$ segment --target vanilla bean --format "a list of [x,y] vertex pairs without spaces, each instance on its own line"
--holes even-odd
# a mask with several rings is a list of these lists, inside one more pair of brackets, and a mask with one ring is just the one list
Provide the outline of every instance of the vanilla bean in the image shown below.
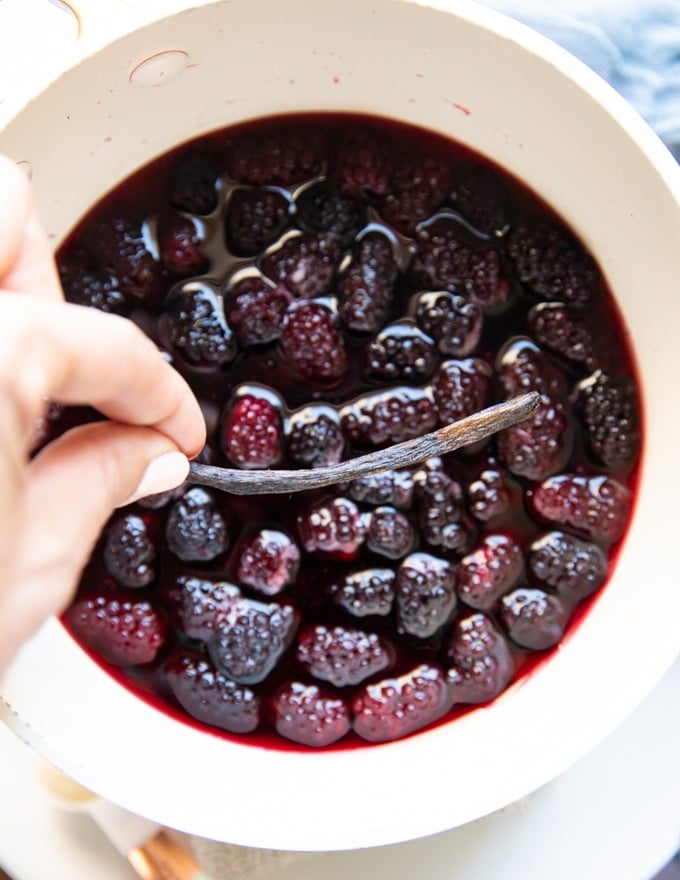
[[273,469],[257,470],[230,469],[192,462],[188,482],[218,489],[235,495],[270,494],[287,494],[349,481],[360,477],[417,464],[427,459],[445,454],[466,445],[475,443],[526,418],[535,410],[540,398],[538,392],[531,392],[484,409],[435,431],[387,448],[329,466],[313,469],[279,470]]

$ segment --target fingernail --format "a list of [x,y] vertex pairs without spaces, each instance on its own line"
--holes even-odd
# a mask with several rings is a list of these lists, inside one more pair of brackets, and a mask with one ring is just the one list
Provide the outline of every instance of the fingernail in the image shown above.
[[174,489],[186,479],[189,471],[189,461],[185,455],[177,451],[171,451],[163,454],[150,462],[134,492],[123,502],[118,506],[123,506],[145,497]]

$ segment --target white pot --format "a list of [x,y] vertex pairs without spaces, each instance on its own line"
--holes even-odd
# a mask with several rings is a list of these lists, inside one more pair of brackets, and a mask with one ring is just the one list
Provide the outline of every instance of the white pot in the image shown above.
[[[561,50],[519,25],[464,0],[435,0],[426,6],[402,0],[227,0],[205,4],[154,22],[102,48],[72,68],[21,111],[0,135],[0,151],[31,164],[41,212],[56,245],[98,197],[143,163],[180,142],[224,125],[271,113],[322,109],[368,112],[399,118],[450,135],[493,159],[542,194],[575,229],[594,252],[618,300],[633,343],[643,394],[645,439],[641,479],[633,521],[611,580],[583,621],[547,664],[493,703],[449,724],[393,744],[322,753],[278,752],[229,742],[173,720],[132,696],[92,663],[54,620],[21,652],[3,684],[2,717],[32,746],[83,785],[133,811],[167,825],[217,840],[261,847],[308,850],[356,848],[402,841],[458,826],[504,806],[554,778],[609,734],[653,688],[680,650],[680,594],[674,551],[680,483],[677,449],[680,304],[676,261],[680,238],[680,170],[652,132],[611,89]],[[136,74],[132,73],[143,60],[167,51]]]

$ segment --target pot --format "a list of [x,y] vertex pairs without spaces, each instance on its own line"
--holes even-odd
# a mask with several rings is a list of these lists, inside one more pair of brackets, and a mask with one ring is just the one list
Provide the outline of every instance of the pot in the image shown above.
[[[675,260],[680,234],[680,169],[654,134],[616,93],[572,57],[521,25],[466,0],[433,0],[426,4],[396,0],[287,0],[224,0],[196,5],[158,20],[146,9],[146,25],[108,43],[95,4],[83,4],[81,59],[18,113],[0,135],[0,151],[30,164],[41,214],[56,246],[94,202],[138,167],[177,144],[226,125],[274,113],[325,110],[364,112],[401,119],[450,136],[493,160],[543,196],[574,229],[597,258],[617,301],[632,341],[644,407],[644,450],[633,518],[611,580],[576,629],[549,661],[490,705],[397,743],[317,753],[263,749],[228,741],[179,722],[133,696],[92,662],[54,619],[21,651],[2,684],[1,717],[32,747],[75,780],[105,798],[164,825],[223,842],[267,848],[318,851],[361,848],[409,840],[465,824],[527,795],[570,767],[618,726],[663,676],[680,649],[680,596],[673,567],[677,500],[680,496],[674,400],[680,368],[680,307]],[[99,27],[88,45],[88,26]]]

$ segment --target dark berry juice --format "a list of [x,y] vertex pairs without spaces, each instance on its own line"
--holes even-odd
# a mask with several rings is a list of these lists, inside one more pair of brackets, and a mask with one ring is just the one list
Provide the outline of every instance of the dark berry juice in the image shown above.
[[[319,467],[405,440],[530,389],[541,393],[534,415],[479,445],[417,466],[299,495],[240,497],[188,485],[115,512],[102,534],[63,622],[72,634],[120,682],[174,716],[247,742],[312,746],[394,740],[496,697],[560,642],[608,578],[629,519],[640,445],[639,399],[628,341],[613,298],[592,256],[547,204],[505,173],[455,142],[396,122],[359,116],[314,114],[272,118],[220,131],[155,160],[101,199],[58,250],[58,263],[67,300],[129,317],[142,327],[192,385],[205,414],[209,437],[201,461],[240,468]],[[50,411],[45,440],[97,413],[56,408]]]

